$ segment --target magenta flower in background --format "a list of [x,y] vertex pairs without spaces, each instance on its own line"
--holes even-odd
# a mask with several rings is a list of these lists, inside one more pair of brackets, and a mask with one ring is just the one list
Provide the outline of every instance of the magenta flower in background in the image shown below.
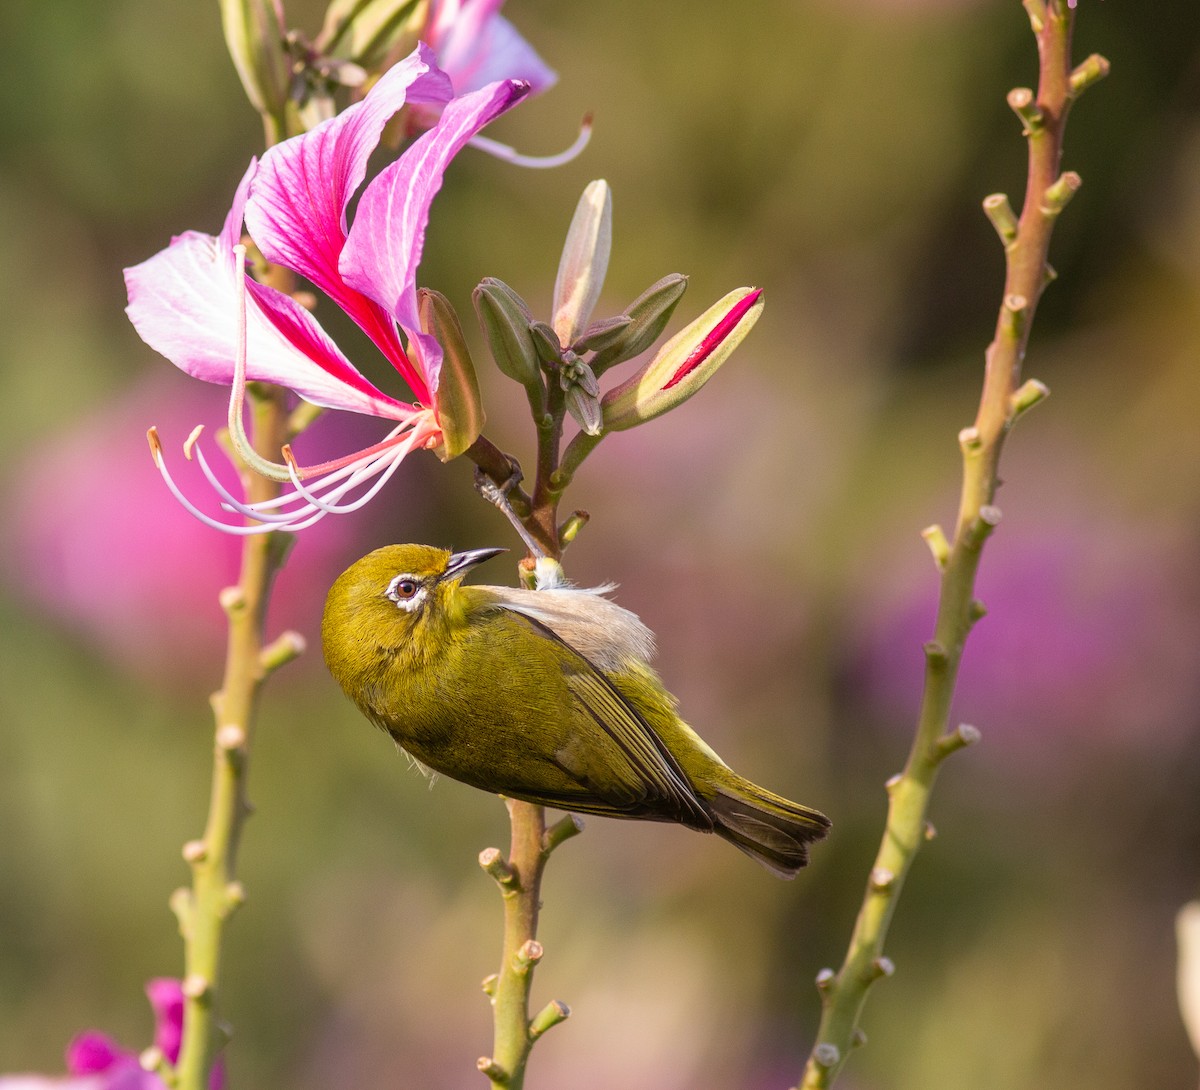
[[[304,528],[327,514],[355,510],[376,494],[410,450],[439,445],[438,390],[442,353],[436,339],[420,330],[415,279],[430,209],[450,160],[485,126],[528,94],[528,83],[507,79],[454,98],[449,77],[435,65],[430,47],[422,44],[405,60],[388,71],[362,100],[307,133],[273,147],[245,173],[220,236],[187,232],[145,263],[126,270],[130,319],[144,340],[189,375],[231,387],[239,414],[235,362],[244,343],[246,379],[278,383],[316,405],[378,417],[395,425],[379,443],[317,466],[275,465],[271,474],[292,481],[293,489],[273,502],[245,506],[220,484],[197,447],[198,462],[222,500],[223,511],[259,520],[260,525],[231,524],[197,509],[175,486],[159,449],[154,452],[160,471],[184,506],[207,524],[236,534]],[[309,312],[292,298],[248,277],[236,247],[243,222],[265,259],[300,274],[328,296],[358,324],[406,382],[415,400],[403,402],[377,389],[349,361]],[[410,103],[442,107],[438,121],[364,188],[352,226],[347,227],[347,207],[365,179],[368,160],[390,118]]]
[[[55,1078],[32,1075],[0,1076],[0,1090],[167,1090],[158,1075],[141,1067],[138,1052],[122,1048],[116,1041],[101,1032],[90,1030],[77,1035],[69,1044],[66,1053],[68,1077]],[[154,1044],[171,1064],[177,1061],[181,1043],[184,1002],[179,980],[159,978],[147,982],[146,993],[155,1015],[156,1026]],[[210,1090],[222,1090],[225,1081],[223,1064],[218,1060],[209,1082]]]
[[[1056,775],[1069,766],[1084,772],[1090,767],[1081,754],[1144,746],[1151,736],[1160,747],[1185,742],[1200,692],[1194,649],[1200,641],[1200,627],[1182,586],[1191,588],[1192,547],[1139,523],[1136,536],[1118,524],[1103,524],[1093,514],[1073,520],[1060,509],[1042,513],[1026,527],[1008,524],[991,544],[979,577],[979,593],[989,612],[971,634],[962,666],[953,715],[980,727],[992,753]],[[853,677],[857,691],[885,718],[907,732],[919,700],[923,641],[931,637],[937,586],[920,567],[904,597],[881,609],[886,592],[879,590],[862,615]],[[881,577],[895,583],[896,574],[885,568]],[[1062,762],[1047,761],[1051,754],[1062,755]]]

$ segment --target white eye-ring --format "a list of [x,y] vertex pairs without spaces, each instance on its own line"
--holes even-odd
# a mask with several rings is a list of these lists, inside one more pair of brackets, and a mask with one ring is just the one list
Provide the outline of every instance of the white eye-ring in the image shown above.
[[406,611],[413,611],[422,605],[426,596],[426,590],[421,580],[412,574],[402,573],[393,578],[389,584],[385,593],[398,607]]

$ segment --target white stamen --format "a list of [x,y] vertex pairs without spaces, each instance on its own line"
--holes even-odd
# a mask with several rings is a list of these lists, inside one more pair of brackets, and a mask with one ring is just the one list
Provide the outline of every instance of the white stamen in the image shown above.
[[571,146],[561,153],[549,156],[529,156],[519,153],[512,147],[489,138],[477,135],[470,140],[469,144],[497,158],[518,166],[536,169],[551,168],[566,164],[576,158],[586,147],[590,140],[592,128],[591,116],[587,116],[582,123],[579,134]]
[[[414,446],[418,433],[414,430],[403,442],[373,458],[370,463],[333,491],[334,501],[340,500],[347,491],[378,473],[378,479],[362,496],[346,504],[340,504],[318,496],[315,492],[304,485],[297,472],[293,462],[288,463],[292,484],[298,494],[302,496],[314,507],[325,513],[341,514],[355,511],[374,498],[398,468],[400,464]],[[386,464],[386,468],[381,473],[379,467]]]
[[[370,501],[387,482],[416,443],[418,433],[414,431],[401,442],[391,447],[360,459],[331,473],[314,487],[306,487],[294,476],[295,490],[259,503],[249,504],[238,500],[221,482],[192,436],[192,452],[206,478],[219,497],[223,511],[256,520],[257,524],[245,525],[224,523],[200,510],[185,496],[168,471],[160,447],[153,446],[155,464],[173,496],[191,515],[210,527],[239,536],[272,532],[277,530],[296,531],[307,528],[330,514],[347,513],[358,509]],[[364,494],[349,503],[338,503],[344,495],[374,477],[378,478]]]

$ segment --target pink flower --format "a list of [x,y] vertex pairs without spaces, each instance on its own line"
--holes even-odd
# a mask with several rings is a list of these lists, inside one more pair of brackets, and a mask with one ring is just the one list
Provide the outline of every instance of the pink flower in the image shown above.
[[[394,425],[381,441],[355,453],[312,467],[256,461],[243,438],[238,450],[260,473],[293,483],[293,490],[266,504],[244,505],[218,482],[198,448],[189,443],[222,502],[222,510],[257,520],[257,525],[229,524],[198,509],[178,491],[152,434],[156,464],[181,502],[203,522],[235,534],[304,528],[326,515],[357,509],[380,489],[411,449],[439,446],[438,388],[443,353],[436,339],[419,328],[416,279],[430,208],[451,158],[488,123],[523,99],[530,89],[526,82],[506,79],[454,98],[449,77],[435,65],[430,48],[422,43],[408,58],[388,71],[362,100],[307,133],[273,147],[246,171],[219,237],[188,231],[146,262],[125,271],[130,319],[143,339],[189,375],[231,387],[230,431],[239,444],[242,393],[247,379],[275,383],[320,406],[379,417]],[[401,401],[377,389],[350,362],[307,310],[290,297],[248,277],[238,245],[243,223],[265,259],[300,274],[328,296],[357,323],[407,383],[415,402]],[[368,160],[390,118],[408,103],[441,108],[437,122],[363,189],[352,226],[347,226],[347,207],[365,179]]]
[[424,39],[434,49],[439,67],[449,75],[456,93],[461,94],[478,89],[495,80],[518,78],[529,82],[532,93],[536,94],[554,85],[558,76],[542,60],[533,48],[499,12],[505,0],[433,0]]
[[[422,38],[434,51],[437,64],[450,78],[455,94],[462,95],[498,80],[519,79],[530,84],[530,94],[538,94],[554,85],[559,77],[544,62],[533,48],[499,12],[505,0],[432,0]],[[538,169],[557,167],[575,159],[590,142],[591,119],[584,119],[577,138],[565,151],[540,157],[525,155],[508,146],[480,135],[471,140],[473,146],[503,160],[520,166]],[[410,124],[417,129],[437,123],[438,109],[416,103],[410,115]]]
[[[68,1078],[52,1078],[32,1075],[0,1076],[0,1090],[165,1090],[164,1084],[157,1074],[142,1068],[137,1052],[125,1049],[105,1034],[90,1029],[76,1036],[68,1046],[66,1054]],[[147,983],[146,992],[155,1015],[156,1025],[154,1045],[172,1065],[177,1061],[180,1049],[183,1023],[184,1000],[179,981],[167,978],[158,978]],[[223,1067],[218,1061],[210,1079],[210,1090],[222,1090],[225,1081]]]

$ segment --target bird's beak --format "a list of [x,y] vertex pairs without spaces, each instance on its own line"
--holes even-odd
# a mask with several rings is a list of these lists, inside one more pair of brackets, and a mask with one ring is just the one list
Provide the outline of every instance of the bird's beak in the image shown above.
[[502,548],[484,548],[452,554],[448,562],[445,573],[441,576],[441,580],[461,578],[469,569],[509,550]]

